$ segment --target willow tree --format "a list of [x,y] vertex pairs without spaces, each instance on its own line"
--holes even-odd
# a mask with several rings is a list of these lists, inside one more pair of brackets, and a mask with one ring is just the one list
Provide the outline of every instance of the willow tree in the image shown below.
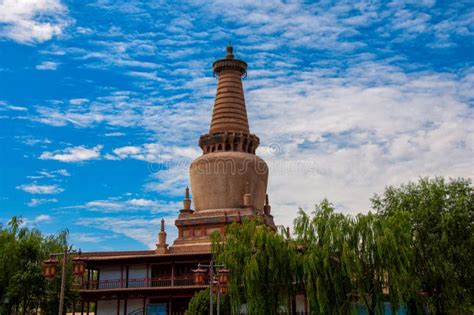
[[369,314],[384,314],[385,302],[389,302],[393,309],[396,310],[409,299],[410,295],[416,292],[416,281],[414,281],[410,272],[412,264],[412,258],[411,237],[409,223],[406,215],[398,215],[391,218],[385,218],[369,212],[367,215],[359,214],[353,222],[349,240],[349,255],[344,261],[345,267],[351,279],[354,296],[367,307]]
[[370,314],[383,313],[384,302],[389,302],[396,309],[407,300],[412,291],[410,275],[411,257],[410,236],[407,216],[401,215],[391,218],[385,218],[371,213],[361,214],[354,218],[350,216],[335,212],[334,207],[325,199],[316,208],[311,216],[301,210],[295,221],[295,242],[300,246],[302,258],[302,276],[310,308],[311,314],[346,314],[354,310],[355,304],[365,304]]
[[442,178],[422,178],[417,182],[397,187],[388,187],[383,194],[372,199],[374,209],[383,217],[394,218],[402,214],[408,215],[410,221],[407,225],[410,229],[414,259],[412,274],[413,281],[417,281],[422,294],[413,296],[411,305],[415,305],[420,303],[427,304],[432,314],[448,314],[471,313],[474,308],[474,191],[471,180],[466,180],[461,178],[447,181]]
[[300,272],[304,285],[311,314],[347,314],[351,307],[351,270],[346,269],[349,264],[344,262],[354,256],[350,254],[349,238],[351,234],[352,221],[342,214],[334,212],[334,207],[325,199],[316,208],[311,217],[301,209],[294,223],[295,240],[300,250],[301,259]]
[[295,257],[293,250],[284,231],[276,231],[257,220],[250,220],[240,224],[233,224],[227,227],[224,238],[213,234],[213,252],[216,262],[225,264],[231,271],[231,275],[229,287],[229,294],[233,312],[237,314],[242,304],[246,305],[249,315],[259,315],[276,314],[278,310],[287,306],[289,302],[289,297],[293,288]]

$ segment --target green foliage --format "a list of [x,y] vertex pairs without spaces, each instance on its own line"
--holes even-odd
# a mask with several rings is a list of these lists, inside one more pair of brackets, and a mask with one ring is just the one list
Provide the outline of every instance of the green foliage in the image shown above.
[[423,177],[418,182],[396,187],[388,187],[382,196],[376,196],[372,199],[373,205],[379,214],[388,218],[395,218],[401,215],[407,216],[409,221],[408,225],[412,242],[412,252],[414,256],[414,261],[411,272],[418,288],[426,293],[427,299],[423,300],[414,295],[410,304],[428,303],[431,312],[438,314],[472,312],[474,305],[474,232],[474,192],[471,182],[462,178],[446,182],[443,178],[428,179]]
[[[185,315],[208,315],[210,311],[209,309],[210,307],[210,293],[209,289],[205,289],[195,293],[195,294],[188,304],[188,308],[185,313]],[[228,297],[224,296],[221,296],[220,301],[220,310],[221,314],[230,314],[230,305]],[[217,307],[217,300],[216,295],[213,295],[214,311]]]
[[269,227],[262,224],[257,220],[243,222],[244,224],[232,224],[226,228],[225,238],[221,239],[218,235],[214,235],[213,244],[213,251],[217,263],[223,263],[231,270],[232,274],[229,286],[229,293],[233,311],[237,312],[241,304],[246,304],[250,315],[257,315],[276,314],[278,309],[283,305],[287,305],[288,298],[292,288],[294,264],[296,258],[286,237],[283,233],[277,233]]
[[[0,304],[0,314],[10,314],[14,308],[24,313],[41,307],[44,314],[57,314],[58,305],[60,269],[58,276],[49,283],[43,278],[42,271],[43,261],[48,258],[50,253],[61,252],[66,244],[67,231],[51,236],[43,236],[40,231],[35,228],[22,227],[22,220],[14,216],[6,227],[0,226],[0,302],[8,301],[8,304]],[[66,305],[78,297],[71,289],[72,281],[71,268],[66,269],[70,271],[67,276]]]
[[345,314],[351,306],[350,290],[350,270],[346,270],[341,262],[345,261],[350,257],[348,253],[348,240],[350,233],[351,221],[343,215],[335,213],[332,205],[325,199],[321,204],[317,205],[312,217],[300,210],[299,215],[295,220],[295,240],[301,250],[298,254],[301,258],[300,270],[295,271],[302,274],[302,278],[307,294],[309,305],[314,314]]
[[395,310],[405,301],[410,291],[410,276],[408,272],[411,262],[410,235],[406,216],[400,215],[395,218],[386,218],[369,212],[367,215],[359,214],[355,218],[335,212],[334,208],[327,200],[323,200],[310,216],[301,210],[295,221],[295,241],[301,249],[302,262],[301,271],[295,270],[295,273],[301,273],[309,304],[313,314],[346,314],[352,311],[354,302],[364,303],[371,314],[382,311],[384,302],[390,301]]
[[403,215],[399,215],[393,218],[385,218],[369,212],[367,215],[358,215],[354,221],[351,236],[350,252],[353,257],[345,262],[347,268],[351,268],[350,274],[354,293],[363,301],[370,313],[381,313],[383,309],[383,303],[389,301],[394,309],[398,309],[401,303],[405,303],[410,295],[414,293],[411,289],[413,282],[411,278],[410,269],[412,265],[412,253],[409,227],[407,217]]
[[235,313],[243,303],[247,306],[249,314],[274,314],[288,303],[289,295],[305,290],[311,314],[343,314],[354,313],[354,304],[365,304],[370,314],[383,314],[384,303],[389,302],[395,312],[403,304],[414,314],[429,311],[434,314],[459,314],[472,312],[474,295],[474,236],[473,232],[474,214],[474,191],[470,181],[459,179],[447,182],[441,178],[425,179],[396,188],[388,187],[382,196],[375,196],[372,200],[374,212],[354,216],[337,213],[334,208],[327,200],[323,200],[310,215],[301,210],[294,222],[294,234],[292,238],[281,230],[277,232],[261,223],[258,219],[228,226],[224,237],[213,235],[213,253],[216,260],[231,269],[230,294],[232,308]]

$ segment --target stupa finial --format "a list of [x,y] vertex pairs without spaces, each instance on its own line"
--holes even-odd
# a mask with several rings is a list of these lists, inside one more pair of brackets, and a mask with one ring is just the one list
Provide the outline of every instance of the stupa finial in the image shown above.
[[232,43],[231,45],[231,41],[229,41],[229,43],[227,47],[226,48],[227,53],[225,58],[228,59],[234,59],[233,48]]

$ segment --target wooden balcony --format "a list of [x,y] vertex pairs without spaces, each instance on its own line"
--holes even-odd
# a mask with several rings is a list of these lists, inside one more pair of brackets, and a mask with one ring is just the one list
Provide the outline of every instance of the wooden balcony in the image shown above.
[[[103,280],[94,280],[82,282],[81,290],[85,291],[100,290],[116,290],[146,288],[168,288],[191,287],[195,286],[196,288],[203,287],[199,285],[195,285],[193,275],[186,275],[184,276],[177,276],[173,277],[169,276],[165,276],[153,278],[121,279]],[[209,283],[207,279],[206,285]]]

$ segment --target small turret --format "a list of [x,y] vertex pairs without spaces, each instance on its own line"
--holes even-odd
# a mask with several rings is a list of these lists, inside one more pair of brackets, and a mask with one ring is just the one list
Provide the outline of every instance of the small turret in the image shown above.
[[271,209],[271,207],[269,203],[269,198],[267,193],[266,195],[264,209],[264,214],[269,215],[270,215]]
[[164,219],[161,219],[161,226],[160,231],[158,237],[158,242],[156,245],[156,253],[164,254],[165,253],[168,251],[168,244],[166,244],[167,232],[166,234],[165,227],[165,223]]
[[183,201],[183,209],[180,210],[180,216],[183,215],[187,215],[193,213],[193,211],[191,208],[191,204],[192,202],[189,195],[189,187],[186,187],[185,191],[185,195]]
[[183,200],[183,210],[191,210],[191,199],[189,197],[189,187],[186,187],[185,192],[185,198]]

